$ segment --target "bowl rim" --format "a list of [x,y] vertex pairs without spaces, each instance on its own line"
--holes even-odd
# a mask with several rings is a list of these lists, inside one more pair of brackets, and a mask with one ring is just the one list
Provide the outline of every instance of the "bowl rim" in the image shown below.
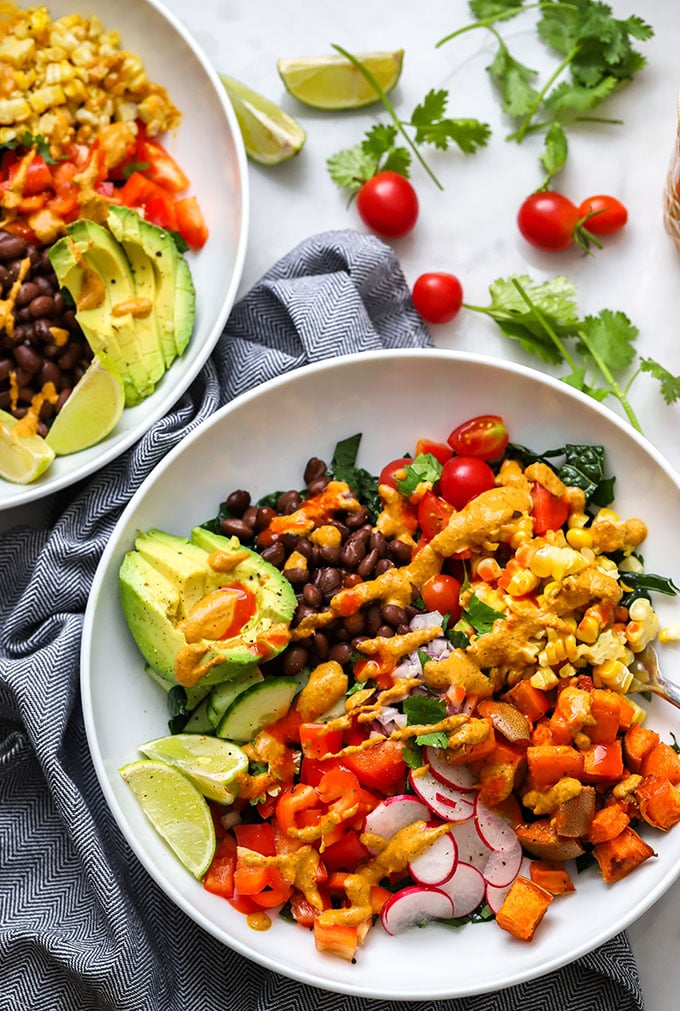
[[[185,370],[180,382],[168,383],[165,391],[157,391],[151,396],[158,396],[143,423],[118,436],[107,446],[104,441],[95,445],[102,448],[89,461],[74,465],[70,470],[58,476],[50,477],[49,468],[43,479],[26,485],[14,485],[0,477],[0,512],[21,507],[58,492],[99,471],[106,465],[116,459],[142,438],[146,431],[166,413],[188,389],[211,355],[233,307],[242,277],[247,249],[250,224],[250,190],[247,158],[240,128],[232,105],[215,69],[198,43],[174,13],[158,0],[135,0],[152,8],[171,26],[194,56],[207,76],[227,122],[235,150],[240,204],[238,236],[232,270],[220,309],[209,332],[204,334],[202,341],[204,348]],[[13,493],[7,498],[3,497],[2,487],[10,487]],[[79,454],[73,454],[72,458],[76,461]]]
[[[394,1001],[423,1000],[423,995],[383,991],[367,991],[362,985],[321,979],[310,969],[275,965],[265,954],[260,958],[237,937],[225,938],[225,931],[175,889],[131,830],[113,790],[96,740],[92,694],[88,660],[93,647],[94,619],[98,596],[107,576],[112,557],[120,552],[119,535],[153,483],[207,431],[243,404],[264,395],[270,390],[294,383],[301,377],[324,371],[353,367],[360,361],[434,359],[478,365],[534,380],[591,409],[635,441],[659,466],[680,490],[680,476],[651,443],[608,407],[557,379],[531,367],[478,353],[426,347],[415,349],[390,349],[354,353],[305,365],[260,384],[229,401],[188,433],[153,469],[131,499],[112,530],[94,576],[83,621],[80,666],[80,689],[87,740],[96,775],[108,806],[118,826],[139,861],[168,898],[211,936],[259,965],[311,986],[341,994]],[[493,984],[494,990],[507,988],[544,976],[588,954],[626,928],[653,905],[680,874],[679,861],[676,867],[667,868],[664,876],[646,891],[645,897],[615,924],[582,942],[575,938],[574,947],[550,958],[535,971],[527,973],[519,968]],[[429,999],[462,998],[494,992],[482,986],[470,985],[448,993],[438,992]]]

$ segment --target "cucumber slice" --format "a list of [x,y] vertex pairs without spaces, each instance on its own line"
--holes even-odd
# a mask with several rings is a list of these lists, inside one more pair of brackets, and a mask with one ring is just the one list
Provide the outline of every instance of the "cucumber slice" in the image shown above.
[[300,687],[296,678],[276,677],[253,685],[238,695],[226,711],[216,731],[218,737],[239,743],[244,743],[253,739],[260,730],[284,716],[288,711],[292,702]]
[[212,728],[217,728],[227,710],[237,696],[251,686],[265,680],[259,668],[255,668],[246,673],[237,676],[227,681],[221,682],[213,687],[207,699],[207,714]]
[[208,704],[209,698],[204,698],[194,710],[183,728],[183,732],[204,735],[210,735],[214,734],[214,728],[209,718],[208,711]]

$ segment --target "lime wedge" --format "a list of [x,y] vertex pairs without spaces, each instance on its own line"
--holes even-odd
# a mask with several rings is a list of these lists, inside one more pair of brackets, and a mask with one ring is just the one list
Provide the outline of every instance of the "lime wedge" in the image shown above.
[[140,760],[125,765],[118,771],[131,788],[145,814],[158,833],[164,838],[181,862],[199,880],[207,871],[214,855],[216,846],[215,828],[207,801],[192,783],[177,769],[160,761]]
[[[337,110],[359,108],[379,101],[379,97],[374,88],[354,64],[341,55],[326,55],[328,56],[278,60],[277,67],[287,91],[304,104],[320,109]],[[356,54],[356,59],[362,63],[386,94],[394,88],[401,75],[404,51],[398,50],[393,52],[376,52]]]
[[42,437],[36,434],[18,434],[13,431],[17,423],[17,419],[7,412],[0,410],[0,477],[17,484],[27,484],[39,478],[53,461],[55,454],[53,450]]
[[112,368],[106,367],[95,357],[75,387],[51,426],[46,441],[56,455],[62,456],[77,452],[98,443],[108,435],[120,419],[125,403],[124,387],[119,376]]
[[232,103],[243,138],[246,151],[249,157],[259,163],[269,165],[279,164],[297,155],[303,147],[306,140],[306,133],[299,123],[273,102],[235,79],[224,74],[219,74],[220,78]]
[[233,782],[239,773],[247,771],[248,759],[240,747],[228,741],[213,737],[189,733],[184,733],[163,737],[139,746],[139,750],[148,757],[174,766],[187,776],[204,796],[224,804],[232,803],[238,792]]

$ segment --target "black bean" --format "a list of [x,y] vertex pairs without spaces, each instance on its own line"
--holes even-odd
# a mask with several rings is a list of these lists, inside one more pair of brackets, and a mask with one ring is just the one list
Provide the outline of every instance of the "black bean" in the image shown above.
[[36,374],[40,369],[43,363],[41,356],[27,343],[17,344],[14,351],[15,359],[21,368],[32,375]]
[[316,653],[320,660],[324,661],[328,658],[330,650],[330,643],[327,635],[324,632],[318,631],[313,635],[313,645]]
[[343,666],[349,663],[352,657],[354,651],[352,645],[349,643],[344,643],[340,642],[332,646],[329,653],[329,658]]
[[55,306],[54,299],[50,296],[42,294],[32,299],[29,306],[30,313],[33,319],[44,318],[52,318],[55,314]]
[[318,495],[325,489],[331,479],[326,476],[322,476],[309,483],[307,488],[308,492],[311,497]]
[[260,532],[268,527],[276,514],[275,510],[270,507],[265,506],[263,507],[258,507],[255,523],[255,531]]
[[9,375],[12,368],[12,363],[10,359],[6,358],[2,358],[0,361],[0,381],[8,378]]
[[353,638],[363,633],[364,629],[364,614],[360,611],[354,614],[346,616],[344,619],[344,626]]
[[395,567],[394,562],[387,558],[383,558],[378,560],[375,567],[374,576],[378,576],[382,574],[390,569]]
[[221,521],[221,532],[228,536],[236,536],[243,542],[248,543],[253,539],[253,529],[240,519],[234,518],[226,518]]
[[319,547],[320,559],[326,564],[336,566],[340,563],[341,548],[330,545],[322,545]]
[[241,489],[237,489],[230,493],[227,498],[225,503],[226,507],[229,511],[237,516],[241,516],[250,505],[251,501],[251,497],[248,491]]
[[261,556],[268,562],[278,568],[279,568],[284,564],[286,557],[286,553],[283,545],[279,542],[275,542],[261,550]]
[[319,570],[317,586],[325,599],[330,599],[334,594],[338,592],[342,584],[342,576],[339,570],[329,567],[325,567]]
[[393,539],[389,544],[389,552],[391,556],[398,565],[408,564],[412,556],[412,547],[405,542],[399,539]]
[[30,302],[40,294],[38,287],[33,281],[25,281],[20,285],[15,298],[15,305],[21,307],[27,306]]
[[345,521],[348,527],[354,530],[361,527],[366,524],[369,517],[369,512],[366,507],[362,507],[358,512],[348,514]]
[[290,583],[294,586],[301,586],[307,582],[309,577],[309,571],[305,568],[288,568],[285,573]]
[[377,603],[373,603],[366,609],[365,618],[365,628],[366,632],[370,637],[374,637],[382,624],[381,606]]
[[356,568],[365,555],[366,551],[365,546],[358,540],[350,538],[343,546],[340,552],[340,561],[343,566],[351,569]]
[[15,260],[24,256],[28,249],[28,244],[25,238],[5,232],[0,232],[0,259],[4,262]]
[[379,560],[377,550],[373,549],[364,557],[357,567],[357,573],[365,580],[369,578]]
[[306,485],[324,476],[326,471],[326,463],[322,460],[313,456],[308,461],[304,471],[303,478]]
[[391,627],[396,628],[406,622],[406,612],[403,608],[395,604],[388,604],[383,606],[382,611],[382,616],[385,622],[389,624]]
[[242,514],[241,519],[251,530],[255,530],[255,525],[257,518],[257,507],[253,506],[249,506]]
[[303,589],[303,597],[306,603],[316,609],[320,608],[323,602],[323,596],[319,588],[312,583],[306,583]]
[[376,636],[379,637],[388,638],[394,636],[394,629],[390,625],[384,624],[377,629]]
[[313,556],[314,544],[306,538],[302,537],[296,542],[295,550],[305,557],[309,561]]
[[282,671],[287,676],[293,676],[297,674],[304,668],[307,663],[309,654],[307,649],[300,645],[294,645],[287,649],[282,658]]
[[55,405],[55,412],[58,413],[63,407],[71,393],[73,389],[66,387],[60,391],[58,398]]
[[278,512],[284,515],[288,515],[296,511],[302,503],[302,499],[298,491],[294,490],[290,490],[281,494],[277,500],[276,505]]
[[369,540],[369,545],[370,549],[377,550],[379,558],[384,558],[387,554],[389,549],[387,541],[383,534],[377,530],[371,533]]

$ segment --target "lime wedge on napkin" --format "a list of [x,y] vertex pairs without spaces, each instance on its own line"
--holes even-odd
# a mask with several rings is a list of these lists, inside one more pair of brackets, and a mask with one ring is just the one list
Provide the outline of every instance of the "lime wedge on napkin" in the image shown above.
[[235,744],[218,738],[189,733],[181,733],[160,738],[139,746],[139,750],[149,758],[161,761],[177,768],[189,778],[204,796],[224,804],[232,803],[237,793],[236,789],[231,789],[238,774],[247,771],[249,761],[242,749]]
[[243,138],[246,152],[250,158],[259,163],[269,165],[279,164],[297,155],[303,147],[306,140],[306,133],[296,120],[267,98],[235,79],[224,74],[219,74],[220,79],[226,90],[232,104]]
[[131,788],[147,818],[175,853],[183,865],[197,878],[202,878],[211,864],[216,849],[216,839],[213,819],[206,799],[190,781],[177,769],[162,762],[150,760],[139,760],[126,765],[118,771]]
[[[327,56],[277,60],[277,67],[287,91],[304,104],[320,109],[335,110],[359,108],[379,101],[379,96],[358,68],[346,58],[340,55],[325,55]],[[373,52],[356,55],[356,59],[363,64],[386,94],[395,87],[401,75],[404,51],[398,50],[393,52]]]
[[39,478],[53,461],[55,454],[53,450],[42,437],[36,434],[21,434],[15,430],[19,421],[7,412],[0,410],[0,477],[17,484],[25,485]]
[[75,387],[51,426],[46,441],[56,455],[68,455],[97,444],[108,435],[120,419],[125,403],[124,389],[120,377],[110,368],[105,366],[95,357]]

